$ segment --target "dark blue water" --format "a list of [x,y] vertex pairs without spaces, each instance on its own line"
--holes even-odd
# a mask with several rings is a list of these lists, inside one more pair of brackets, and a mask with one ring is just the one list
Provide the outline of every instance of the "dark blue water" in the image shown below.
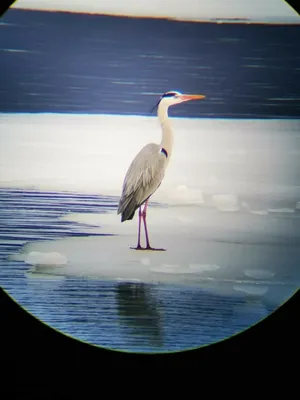
[[11,9],[2,17],[0,39],[0,112],[55,112],[133,114],[146,115],[157,101],[158,95],[170,89],[176,89],[183,92],[202,93],[207,96],[205,101],[171,109],[171,115],[195,117],[257,117],[300,118],[300,25],[293,26],[236,24],[195,23],[148,19],[139,19],[65,13],[16,10]]

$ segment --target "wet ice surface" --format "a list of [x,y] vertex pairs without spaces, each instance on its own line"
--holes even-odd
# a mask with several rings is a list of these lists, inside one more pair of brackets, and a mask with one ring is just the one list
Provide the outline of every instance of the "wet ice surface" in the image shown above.
[[116,198],[62,193],[44,193],[36,191],[12,191],[2,190],[1,195],[1,238],[0,279],[1,286],[26,309],[45,322],[64,333],[97,345],[133,351],[163,351],[184,349],[217,341],[243,330],[262,319],[279,306],[297,290],[300,281],[299,264],[299,214],[255,215],[246,210],[242,212],[221,212],[217,209],[203,206],[162,207],[150,206],[148,211],[149,229],[153,246],[166,246],[167,252],[137,252],[129,249],[136,241],[136,220],[122,225],[116,213]]
[[289,278],[291,283],[297,271],[297,263],[300,259],[300,239],[298,235],[300,224],[300,219],[269,217],[265,218],[254,216],[248,213],[231,215],[219,213],[217,210],[186,206],[184,207],[150,207],[148,213],[148,227],[152,246],[165,248],[166,252],[134,251],[129,248],[136,245],[136,220],[121,225],[118,216],[114,213],[71,214],[63,216],[60,220],[87,224],[94,237],[74,237],[28,244],[24,247],[21,255],[12,256],[12,258],[25,261],[40,271],[71,276],[86,276],[104,279],[124,279],[150,283],[174,283],[200,286],[210,280],[244,280],[251,277],[256,285],[258,280],[274,282]]

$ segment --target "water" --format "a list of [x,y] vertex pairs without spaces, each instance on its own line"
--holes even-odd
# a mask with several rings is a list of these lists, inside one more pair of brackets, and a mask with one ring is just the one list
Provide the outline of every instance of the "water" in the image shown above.
[[[209,344],[240,332],[264,318],[286,301],[299,287],[300,188],[299,184],[300,124],[300,87],[299,26],[203,24],[54,13],[9,10],[2,18],[0,41],[0,108],[1,114],[0,137],[0,285],[28,311],[61,332],[92,344],[131,351],[173,351]],[[178,273],[175,260],[165,266],[161,261],[155,267],[164,280],[147,283],[135,278],[103,279],[100,261],[109,255],[105,249],[111,237],[118,245],[118,251],[112,252],[114,259],[135,239],[136,221],[123,227],[119,224],[103,226],[104,218],[114,218],[122,180],[129,161],[145,141],[152,140],[156,122],[131,115],[147,116],[160,94],[169,89],[206,94],[206,101],[171,108],[170,115],[195,119],[174,120],[176,135],[173,163],[156,199],[159,203],[180,205],[164,225],[160,206],[149,221],[156,241],[171,234],[168,244],[174,259],[183,240],[190,241],[191,252],[182,252],[180,262],[190,264],[188,273]],[[43,245],[47,251],[61,249],[61,253],[46,258],[51,265],[40,265],[35,254]],[[57,267],[54,260],[67,254],[70,265]],[[193,267],[198,286],[183,283],[182,276],[192,277]],[[31,262],[18,258],[26,249],[33,252]],[[35,115],[35,113],[70,113],[65,115]],[[194,241],[189,240],[194,232],[198,235]],[[75,264],[82,254],[86,259]],[[199,207],[191,210],[190,203]],[[170,283],[173,272],[177,276]]]

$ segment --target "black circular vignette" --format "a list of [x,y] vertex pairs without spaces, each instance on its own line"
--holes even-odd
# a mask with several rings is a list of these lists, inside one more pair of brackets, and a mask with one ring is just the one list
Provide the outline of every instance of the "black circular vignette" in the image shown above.
[[[132,366],[149,366],[153,372],[153,367],[167,368],[172,367],[191,367],[195,368],[208,367],[211,362],[218,361],[217,367],[220,371],[223,364],[228,365],[229,358],[231,366],[235,360],[238,368],[249,363],[249,359],[255,358],[266,366],[274,364],[274,360],[279,366],[290,365],[290,361],[299,354],[299,342],[300,332],[299,325],[300,291],[297,292],[279,308],[266,318],[245,331],[223,341],[197,349],[178,352],[154,355],[129,353],[104,349],[84,343],[60,333],[41,322],[27,312],[12,299],[4,290],[0,288],[0,339],[1,347],[0,351],[3,369],[1,375],[3,383],[12,375],[15,382],[23,378],[36,387],[40,384],[51,382],[52,389],[59,388],[63,385],[68,385],[68,391],[72,391],[67,378],[73,379],[73,389],[77,390],[77,385],[83,382],[84,376],[92,378],[94,372],[99,375],[94,384],[102,385],[100,368],[114,367],[123,369]],[[15,2],[1,2],[1,16]],[[299,6],[297,0],[285,1],[299,13]]]

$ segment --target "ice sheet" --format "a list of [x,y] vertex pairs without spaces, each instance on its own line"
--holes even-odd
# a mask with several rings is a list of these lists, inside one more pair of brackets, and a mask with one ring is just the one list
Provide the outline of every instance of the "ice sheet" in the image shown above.
[[[65,221],[78,222],[90,225],[99,236],[69,238],[29,243],[24,246],[21,254],[15,254],[9,258],[25,261],[30,267],[28,272],[60,276],[77,276],[118,281],[183,284],[196,286],[216,292],[240,295],[262,295],[268,291],[263,288],[282,283],[282,279],[294,281],[297,277],[297,263],[300,259],[300,253],[297,232],[292,229],[289,221],[268,217],[264,218],[250,214],[224,213],[218,211],[186,206],[182,207],[149,207],[148,218],[148,227],[152,246],[167,249],[163,252],[143,251],[136,251],[129,248],[136,245],[137,220],[121,224],[116,213],[98,214],[71,214],[60,218]],[[280,224],[284,237],[274,234],[276,223]],[[290,240],[290,245],[286,245],[287,236]]]
[[[264,212],[268,209],[294,210],[300,200],[299,171],[299,157],[295,151],[300,151],[300,120],[237,120],[172,118],[175,135],[173,154],[162,184],[159,189],[152,197],[152,201],[170,204],[201,204],[209,202],[221,210],[235,211],[241,208],[241,196],[251,196],[266,204],[258,204],[257,209]],[[130,163],[141,147],[150,142],[161,142],[161,131],[156,117],[98,115],[14,114],[0,114],[0,187],[27,188],[37,188],[43,190],[52,190],[73,191],[106,195],[120,196],[123,179]],[[274,199],[282,199],[283,203],[277,205],[267,201]]]

